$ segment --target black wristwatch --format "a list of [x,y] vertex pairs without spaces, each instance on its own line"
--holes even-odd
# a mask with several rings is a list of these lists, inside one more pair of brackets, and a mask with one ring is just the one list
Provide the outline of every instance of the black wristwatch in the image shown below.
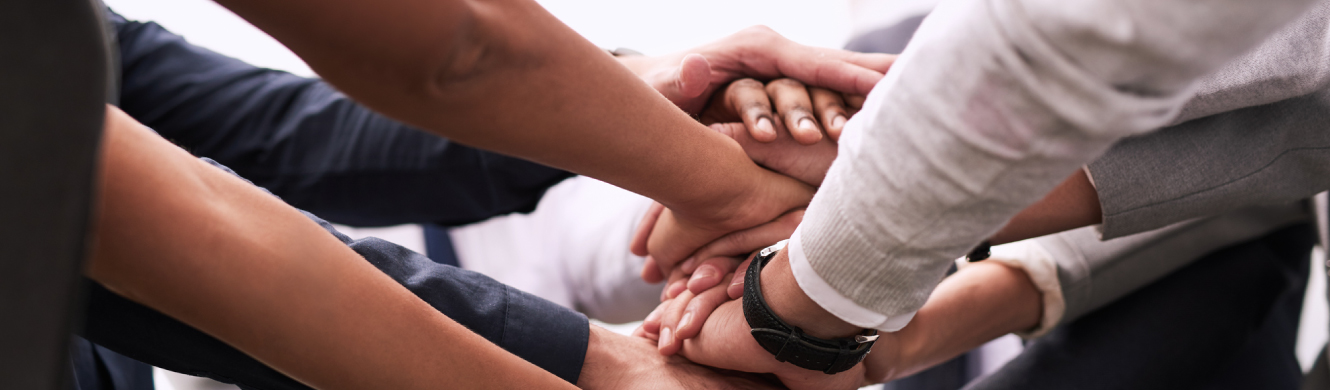
[[966,256],[967,262],[976,262],[988,259],[991,255],[991,245],[989,240],[984,240],[968,254]]
[[778,250],[776,245],[764,249],[755,257],[746,271],[743,301],[743,311],[754,338],[764,349],[773,354],[778,361],[791,363],[802,368],[821,371],[827,374],[834,374],[848,370],[863,360],[878,337],[876,330],[865,330],[862,334],[851,337],[828,340],[807,335],[801,329],[791,326],[772,313],[761,292],[760,281],[760,272]]

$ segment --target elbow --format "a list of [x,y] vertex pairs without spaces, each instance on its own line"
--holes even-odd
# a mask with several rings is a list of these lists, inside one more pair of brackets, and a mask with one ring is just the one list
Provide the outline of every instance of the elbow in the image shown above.
[[426,63],[424,79],[416,80],[429,96],[436,99],[464,99],[469,86],[475,86],[506,68],[523,61],[517,56],[525,51],[517,47],[520,23],[516,23],[504,17],[503,13],[510,13],[502,4],[480,1],[471,1],[455,19],[456,23],[433,47]]

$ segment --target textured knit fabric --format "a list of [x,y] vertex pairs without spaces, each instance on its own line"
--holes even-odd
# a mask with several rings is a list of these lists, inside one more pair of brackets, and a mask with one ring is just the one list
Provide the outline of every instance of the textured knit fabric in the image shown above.
[[1156,129],[1175,119],[1193,92],[1195,81],[1249,50],[1309,8],[1310,0],[1259,2],[1224,0],[1201,2],[1146,0],[1121,1],[965,0],[944,3],[927,19],[894,68],[870,95],[864,109],[850,122],[840,142],[840,153],[798,231],[805,253],[790,252],[791,262],[807,262],[816,273],[795,275],[801,286],[818,277],[839,294],[810,294],[822,307],[835,306],[882,315],[882,321],[855,325],[892,330],[891,319],[910,316],[921,306],[953,260],[998,229],[1011,216],[1039,198],[1076,169],[1101,154],[1118,139]]

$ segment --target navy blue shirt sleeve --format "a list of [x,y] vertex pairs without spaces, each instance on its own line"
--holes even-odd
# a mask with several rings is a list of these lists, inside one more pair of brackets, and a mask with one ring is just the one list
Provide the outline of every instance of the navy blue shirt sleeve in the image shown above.
[[[585,316],[558,305],[505,285],[481,274],[433,262],[424,256],[389,242],[374,238],[352,240],[336,231],[330,224],[306,211],[305,216],[316,222],[383,272],[439,311],[504,349],[574,384],[580,373],[589,337],[589,325]],[[206,377],[252,389],[308,389],[308,387],[272,369],[217,339],[156,311],[119,296],[92,281],[88,281],[87,311],[82,335],[92,342],[134,359],[172,371]]]
[[122,72],[120,107],[131,116],[196,155],[213,158],[293,205],[338,223],[360,226],[379,226],[409,223],[467,224],[510,212],[531,212],[546,189],[573,174],[531,162],[461,145],[388,119],[361,106],[322,81],[257,67],[191,44],[154,23],[128,21],[113,12],[107,12],[118,38]]

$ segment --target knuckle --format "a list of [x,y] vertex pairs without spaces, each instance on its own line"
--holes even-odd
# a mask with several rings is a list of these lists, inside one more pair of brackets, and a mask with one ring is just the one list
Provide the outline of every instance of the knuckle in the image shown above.
[[733,81],[731,85],[731,89],[762,89],[762,83],[756,79],[750,78],[744,78]]
[[770,89],[802,89],[806,86],[801,82],[797,80],[790,78],[781,78],[772,81],[768,83],[767,87]]

